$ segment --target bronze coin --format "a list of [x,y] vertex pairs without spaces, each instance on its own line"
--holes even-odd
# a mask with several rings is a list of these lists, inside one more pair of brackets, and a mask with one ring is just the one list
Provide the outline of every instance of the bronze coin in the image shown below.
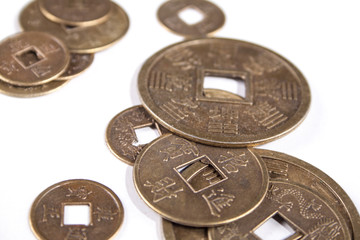
[[55,91],[61,87],[68,83],[68,81],[63,81],[65,80],[59,81],[55,80],[41,85],[25,87],[12,85],[8,83],[4,82],[0,80],[0,93],[11,96],[15,97],[26,98],[42,96],[50,93]]
[[266,168],[261,159],[248,148],[221,148],[192,142],[177,136],[165,134],[148,145],[138,156],[134,166],[134,181],[137,190],[144,202],[164,218],[179,224],[196,227],[213,226],[233,221],[248,214],[259,205],[263,199],[268,187],[268,176]]
[[0,78],[4,81],[13,85],[22,86],[31,86],[40,85],[54,80],[64,72],[69,63],[70,57],[67,48],[62,41],[47,33],[39,32],[21,32],[10,37],[4,40],[0,43]]
[[71,53],[70,56],[70,62],[67,68],[63,74],[56,79],[59,80],[69,80],[79,75],[84,72],[87,68],[89,68],[92,63],[94,59],[94,54],[81,54]]
[[122,161],[130,165],[134,165],[136,158],[139,154],[142,149],[147,145],[141,144],[136,145],[138,139],[136,134],[135,129],[146,127],[151,127],[157,130],[160,136],[161,135],[168,132],[168,131],[156,123],[153,118],[149,115],[143,107],[139,105],[140,106],[135,106],[125,110],[116,115],[109,123],[106,132],[106,141],[109,148],[112,153],[118,158]]
[[164,237],[165,240],[208,240],[208,229],[206,228],[198,228],[185,226],[174,223],[171,222],[164,219],[162,219],[162,225]]
[[109,47],[125,35],[129,26],[129,20],[127,15],[123,9],[115,3],[111,2],[112,6],[108,20],[101,24],[87,27],[79,27],[56,23],[49,20],[42,15],[37,2],[32,2],[21,12],[20,19],[20,24],[24,30],[34,30],[48,32],[62,40],[67,45],[71,52],[76,53],[94,53],[100,51]]
[[[157,15],[160,22],[167,28],[177,34],[182,35],[186,37],[199,37],[206,36],[214,32],[223,26],[225,21],[225,16],[221,9],[213,3],[203,0],[172,0],[164,3],[158,10]],[[178,15],[183,11],[188,9],[193,9],[199,12],[202,16],[202,20],[194,24],[189,24],[182,20],[182,18]]]
[[75,26],[89,26],[99,24],[103,22],[108,19],[111,8],[111,2],[107,0],[49,0],[40,0],[38,1],[42,14],[50,20],[58,23],[70,25]]
[[[268,142],[278,138],[294,129],[304,118],[310,106],[310,92],[308,84],[300,72],[288,61],[274,52],[254,44],[237,40],[213,38],[197,39],[174,44],[160,51],[154,55],[143,65],[138,78],[138,87],[143,104],[148,111],[160,124],[176,134],[195,141],[207,144],[230,147],[251,146]],[[231,98],[207,94],[204,85],[205,78],[209,76],[227,78],[243,83],[246,89],[245,96]],[[219,85],[223,83],[219,79]]]
[[[124,211],[121,202],[112,190],[101,184],[88,180],[70,180],[58,183],[46,189],[37,197],[32,206],[30,216],[31,226],[36,236],[40,239],[62,240],[89,239],[100,239],[104,240],[109,239],[117,232],[123,221]],[[64,210],[66,206],[88,206],[90,210],[90,222],[88,225],[82,224],[66,224],[64,219]]]

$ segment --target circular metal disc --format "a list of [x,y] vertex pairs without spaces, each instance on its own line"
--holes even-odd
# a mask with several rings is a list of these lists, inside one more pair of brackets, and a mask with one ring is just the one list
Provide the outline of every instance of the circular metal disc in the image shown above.
[[164,219],[162,219],[162,225],[164,237],[165,240],[208,240],[208,228],[198,228],[185,226],[174,223],[171,222]]
[[[144,106],[159,123],[171,131],[188,139],[207,144],[230,147],[251,146],[268,142],[278,138],[292,130],[302,122],[309,108],[310,102],[310,92],[309,87],[305,79],[295,66],[279,55],[265,48],[246,42],[228,39],[208,38],[206,39],[197,39],[174,44],[160,51],[154,55],[143,65],[138,78],[138,87]],[[209,76],[227,78],[242,82],[246,88],[244,96],[224,97],[207,94],[208,90],[204,86],[204,79]],[[220,79],[219,85],[223,84]]]
[[52,81],[62,74],[66,69],[69,63],[70,55],[66,46],[57,38],[47,33],[39,32],[21,32],[3,40],[0,44],[0,78],[4,81],[11,84],[19,86],[31,86],[40,85]]
[[41,13],[45,16],[50,20],[61,24],[65,24],[75,26],[89,26],[99,24],[103,22],[108,19],[110,13],[111,7],[111,1],[107,0],[85,0],[87,1],[79,0],[39,0],[38,3],[40,7]]
[[[213,3],[203,0],[172,0],[164,3],[159,9],[157,13],[158,18],[161,23],[167,28],[177,34],[182,35],[186,37],[199,37],[206,36],[214,32],[223,26],[225,21],[225,16],[221,9]],[[182,20],[179,14],[183,11],[188,9],[192,9],[199,12],[200,15],[202,15],[202,20],[194,24],[189,24]]]
[[[121,202],[112,190],[99,183],[87,180],[70,180],[58,183],[46,189],[37,197],[32,206],[30,216],[31,227],[38,238],[43,239],[61,240],[66,239],[109,239],[117,232],[123,221],[124,211]],[[64,221],[64,210],[65,206],[77,206],[88,206],[90,209],[90,221],[89,225],[67,225]]]
[[134,166],[134,180],[136,188],[141,197],[149,206],[163,217],[173,222],[185,225],[198,227],[219,225],[233,221],[248,214],[259,205],[263,199],[268,187],[268,176],[264,162],[249,149],[245,148],[222,148],[194,143],[175,135],[163,135],[148,145],[138,156]]
[[109,19],[103,23],[98,25],[86,27],[77,27],[60,24],[51,21],[42,15],[37,2],[32,2],[21,12],[20,19],[20,24],[24,30],[34,30],[48,32],[57,37],[65,42],[72,53],[94,53],[100,51],[109,47],[125,35],[129,26],[129,20],[127,15],[123,9],[115,3],[111,2],[112,5]]
[[59,80],[69,80],[79,75],[84,72],[87,68],[89,68],[92,63],[94,59],[94,54],[79,54],[74,53],[70,54],[70,62],[67,68],[63,74],[56,79]]

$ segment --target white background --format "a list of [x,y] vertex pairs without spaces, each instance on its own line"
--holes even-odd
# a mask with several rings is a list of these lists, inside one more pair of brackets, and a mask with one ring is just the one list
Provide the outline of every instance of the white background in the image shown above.
[[[13,240],[35,239],[29,226],[28,216],[31,205],[36,196],[47,187],[63,180],[81,178],[97,181],[111,188],[121,198],[125,211],[125,220],[115,239],[160,239],[162,235],[159,216],[149,209],[136,194],[132,181],[132,168],[120,161],[111,154],[105,143],[105,130],[111,118],[124,109],[140,103],[136,87],[136,74],[144,61],[155,52],[172,43],[179,42],[182,38],[169,32],[160,25],[156,18],[157,7],[165,1],[155,0],[116,0],[130,16],[130,29],[124,38],[114,46],[96,55],[93,65],[83,74],[52,94],[32,99],[23,99],[0,95],[0,239]],[[286,153],[304,160],[321,169],[341,185],[360,210],[360,164],[358,139],[360,135],[359,117],[360,63],[360,18],[358,1],[306,0],[257,0],[253,1],[213,0],[228,16],[225,25],[215,36],[239,39],[256,43],[276,51],[291,61],[303,72],[311,87],[312,97],[311,109],[306,119],[295,131],[276,141],[259,147]],[[18,17],[22,8],[29,2],[25,0],[0,1],[0,40],[19,31]]]

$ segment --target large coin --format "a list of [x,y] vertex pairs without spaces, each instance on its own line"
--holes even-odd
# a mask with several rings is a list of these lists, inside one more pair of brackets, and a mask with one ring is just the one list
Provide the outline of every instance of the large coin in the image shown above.
[[54,80],[64,72],[69,63],[70,57],[69,51],[62,41],[47,33],[39,32],[21,32],[10,37],[4,40],[0,43],[0,78],[4,81],[11,84],[19,86],[31,86],[40,85]]
[[248,148],[222,148],[195,143],[174,135],[167,134],[160,137],[148,145],[138,156],[134,166],[134,180],[137,191],[146,203],[163,217],[173,222],[185,225],[198,227],[219,225],[233,221],[248,214],[259,205],[263,199],[268,187],[268,176],[266,168],[261,159]]
[[[294,129],[304,118],[309,108],[310,102],[310,92],[308,84],[300,72],[288,61],[274,52],[259,46],[238,40],[210,38],[208,39],[196,39],[175,44],[164,49],[152,56],[144,65],[139,73],[138,82],[139,92],[145,107],[161,125],[178,134],[192,140],[207,144],[222,146],[247,146],[261,144],[278,138]],[[236,95],[233,99],[209,94],[204,86],[204,79],[208,76],[228,78],[243,82],[246,88],[246,93],[244,97]]]
[[75,26],[87,26],[99,24],[105,21],[109,16],[111,8],[111,2],[107,0],[49,0],[38,0],[41,12],[50,20],[58,23],[70,25]]
[[[39,239],[63,240],[88,239],[100,239],[105,240],[109,239],[117,232],[123,221],[124,211],[121,202],[112,190],[101,184],[88,180],[70,180],[58,183],[46,189],[37,197],[32,206],[30,215],[31,225],[34,232]],[[88,225],[82,224],[69,224],[65,223],[64,210],[66,206],[88,206],[90,209],[90,222]]]
[[50,33],[55,36],[64,41],[72,53],[92,53],[100,51],[110,46],[124,36],[128,29],[129,25],[129,20],[127,15],[123,9],[113,2],[109,17],[110,18],[103,23],[98,25],[86,27],[76,27],[63,24],[59,24],[51,21],[42,15],[37,2],[32,2],[23,10],[20,16],[20,24],[24,30],[36,30]]

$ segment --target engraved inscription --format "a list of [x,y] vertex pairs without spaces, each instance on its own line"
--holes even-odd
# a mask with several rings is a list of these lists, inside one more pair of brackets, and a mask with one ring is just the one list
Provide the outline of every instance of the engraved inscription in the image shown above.
[[157,203],[165,199],[177,198],[177,193],[182,192],[184,188],[177,188],[176,183],[174,180],[168,177],[166,177],[162,179],[154,183],[154,184],[147,180],[144,186],[147,187],[151,188],[151,193],[155,194],[154,195],[153,200],[154,203]]
[[39,50],[40,48],[41,50],[45,55],[55,53],[61,51],[61,48],[58,46],[50,43],[48,44],[43,44],[39,46]]
[[298,92],[297,87],[298,89],[297,83],[293,82],[279,81],[281,80],[273,79],[263,79],[265,80],[260,80],[256,82],[255,83],[256,94],[259,96],[266,97],[273,99],[277,101],[281,100],[296,101],[299,99]]
[[222,133],[235,135],[239,134],[239,125],[237,121],[238,121],[239,117],[239,111],[230,107],[223,107],[215,106],[214,108],[210,109],[209,114],[208,132],[221,134]]
[[9,60],[11,61],[1,61],[0,64],[0,68],[4,73],[5,71],[5,74],[9,76],[13,74],[15,72],[19,72],[20,70],[17,66],[16,62],[13,60]]
[[341,233],[341,229],[342,229],[339,223],[338,222],[331,219],[323,218],[325,219],[321,219],[319,223],[311,230],[310,231],[309,235],[309,239],[318,240],[326,239],[327,240],[333,240],[337,238]]
[[210,50],[207,55],[210,60],[211,58],[211,63],[213,64],[213,68],[218,69],[224,70],[226,69],[237,70],[239,69],[237,65],[238,61],[236,59],[237,54],[234,54],[238,52],[238,46],[230,45],[224,45],[212,44],[214,45],[210,45]]
[[163,111],[168,113],[171,117],[178,121],[182,120],[190,116],[190,115],[195,116],[195,112],[194,112],[198,107],[198,105],[190,99],[186,98],[181,100],[171,99],[171,101],[162,105],[160,107]]
[[236,223],[232,222],[232,223],[227,224],[217,227],[216,229],[221,236],[221,240],[225,240],[238,239],[242,240],[243,239],[248,239],[249,234],[248,233],[244,234],[241,233]]
[[21,51],[22,50],[31,46],[30,45],[29,43],[22,40],[16,40],[9,43],[9,49],[10,49],[12,53]]
[[203,198],[206,202],[210,210],[211,214],[212,215],[216,217],[220,217],[221,211],[226,207],[230,207],[235,198],[235,196],[231,194],[225,194],[223,188],[221,188],[216,190],[212,190],[210,194],[209,195],[203,194],[202,196]]
[[162,161],[168,161],[174,159],[175,159],[184,155],[188,155],[193,154],[194,156],[198,156],[199,155],[199,151],[195,143],[193,143],[181,138],[175,138],[171,143],[170,141],[170,145],[160,149],[160,153],[166,154]]
[[168,59],[172,66],[182,68],[180,69],[185,71],[189,70],[194,70],[197,66],[201,66],[202,62],[201,63],[201,58],[196,55],[196,53],[189,49],[185,49],[182,51],[174,51],[166,55],[165,58]]
[[274,60],[274,58],[265,53],[261,54],[259,54],[255,56],[250,56],[248,62],[244,62],[243,67],[254,75],[262,76],[266,71],[267,72],[269,73],[274,72],[281,68],[282,64],[279,62]]
[[225,165],[223,168],[224,169],[230,174],[231,173],[237,173],[241,167],[246,167],[248,163],[248,160],[245,153],[237,154],[234,153],[228,150],[227,155],[220,155],[220,158],[218,162]]
[[68,232],[64,240],[87,240],[87,229],[83,227],[70,227]]
[[98,207],[97,207],[95,212],[94,210],[93,214],[97,217],[95,217],[98,222],[105,221],[113,221],[118,213],[118,211],[113,211],[110,209],[106,209]]
[[93,193],[92,191],[87,190],[85,186],[82,186],[76,189],[68,188],[69,193],[65,196],[68,197],[75,197],[80,199],[85,200],[87,199],[89,195]]
[[286,180],[286,182],[289,178],[288,177],[288,169],[289,165],[287,163],[278,161],[275,161],[272,159],[268,161],[266,161],[266,165],[269,173],[270,178],[275,179],[279,179]]
[[60,214],[60,209],[55,207],[51,207],[44,205],[43,206],[43,216],[41,222],[48,222],[48,218],[55,219],[60,219],[61,215]]
[[52,69],[52,67],[50,66],[35,66],[30,70],[38,77],[43,77],[50,73],[51,73]]
[[175,90],[180,90],[189,91],[191,88],[192,77],[188,75],[178,74],[172,74],[158,71],[154,71],[150,73],[149,80],[149,88],[152,89],[161,90],[165,90],[171,92]]

